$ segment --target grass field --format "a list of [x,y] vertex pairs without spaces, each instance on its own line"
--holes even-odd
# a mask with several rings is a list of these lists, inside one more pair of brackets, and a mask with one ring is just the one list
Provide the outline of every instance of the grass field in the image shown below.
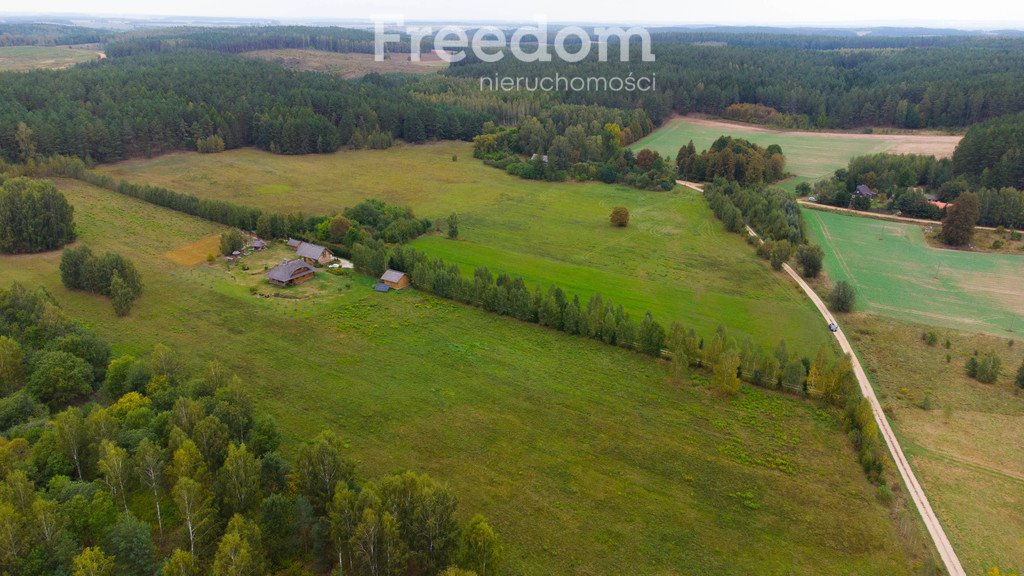
[[[1019,341],[1011,348],[1005,339],[950,331],[939,331],[938,346],[927,346],[920,338],[922,327],[881,318],[873,314],[858,313],[842,319],[873,382],[883,405],[894,416],[893,424],[901,438],[901,443],[968,574],[982,574],[993,566],[1020,571],[1024,568],[1024,515],[1024,431],[1024,395],[1015,389],[1012,378],[1024,359],[1024,348]],[[995,384],[982,384],[965,376],[964,365],[974,350],[995,350],[1003,359],[1003,374]],[[943,346],[948,337],[951,348]]]
[[[213,155],[177,154],[101,167],[101,171],[130,181],[164,186],[179,191],[282,211],[331,214],[370,196],[413,208],[418,215],[437,219],[459,212],[461,240],[453,242],[436,236],[421,238],[413,246],[468,268],[479,266],[523,276],[529,283],[556,284],[586,297],[598,290],[638,316],[649,310],[664,324],[680,321],[710,335],[720,323],[765,345],[773,345],[781,337],[810,355],[828,339],[815,310],[800,292],[756,257],[739,236],[726,234],[698,194],[678,189],[672,192],[644,192],[618,185],[532,182],[506,175],[471,158],[469,143],[444,142],[419,146],[404,146],[384,151],[345,151],[323,156],[280,156],[249,149]],[[630,228],[611,228],[607,216],[615,205],[627,206],[632,214]]]
[[900,542],[921,542],[917,527],[894,525],[863,474],[834,416],[798,399],[746,387],[734,398],[720,398],[698,380],[681,384],[669,382],[665,365],[637,354],[445,302],[410,291],[383,295],[370,291],[371,278],[319,275],[292,299],[250,296],[248,287],[261,284],[262,261],[278,257],[274,252],[249,261],[250,271],[214,264],[180,265],[189,254],[200,254],[219,227],[77,182],[59,182],[75,208],[81,241],[97,250],[118,249],[141,267],[145,289],[130,318],[117,319],[104,298],[63,289],[58,278],[59,253],[0,258],[2,279],[47,287],[69,314],[82,319],[116,344],[117,352],[142,353],[156,342],[167,343],[195,364],[216,358],[243,376],[258,404],[278,419],[288,449],[326,426],[340,432],[363,474],[372,475],[409,468],[424,471],[450,484],[461,499],[459,513],[485,512],[503,538],[511,574],[909,574],[919,565],[921,548]]
[[424,74],[444,70],[449,64],[437,58],[432,52],[422,54],[419,62],[410,61],[408,54],[392,54],[390,59],[380,62],[375,61],[373,54],[328,52],[317,50],[291,49],[272,49],[247,52],[243,55],[271,61],[290,69],[321,72],[336,74],[348,79],[357,78],[370,73],[403,73]]
[[883,221],[814,210],[804,210],[810,236],[825,249],[825,268],[832,281],[847,280],[857,288],[859,309],[887,316],[931,325],[1019,338],[1024,331],[1024,300],[1020,284],[1024,268],[1024,258],[1018,255],[973,253],[934,248],[927,245],[922,228],[917,225]]
[[855,156],[888,151],[893,152],[935,154],[942,156],[950,156],[960,137],[931,135],[886,135],[782,131],[771,130],[756,126],[687,117],[675,117],[655,132],[630,146],[635,150],[646,148],[654,150],[674,160],[680,148],[692,139],[698,151],[706,149],[720,136],[727,135],[744,138],[763,146],[776,143],[782,147],[787,161],[787,170],[795,176],[780,185],[791,191],[801,182],[813,182],[832,173],[837,169],[847,166],[850,159]]
[[62,69],[83,62],[93,61],[97,59],[99,48],[91,45],[74,47],[62,46],[6,46],[0,47],[0,71],[25,71],[33,69]]

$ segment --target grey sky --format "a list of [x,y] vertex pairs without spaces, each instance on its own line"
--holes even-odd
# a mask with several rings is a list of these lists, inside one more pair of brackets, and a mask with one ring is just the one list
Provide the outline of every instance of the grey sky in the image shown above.
[[856,0],[852,1],[788,0],[769,2],[762,0],[705,0],[688,2],[677,0],[620,1],[576,0],[515,0],[499,2],[476,0],[224,0],[217,2],[205,0],[40,0],[30,3],[0,0],[0,12],[90,13],[95,14],[202,16],[289,19],[345,19],[368,18],[378,15],[402,15],[408,20],[495,20],[532,21],[535,16],[545,16],[550,22],[636,22],[648,24],[752,24],[769,25],[792,24],[900,24],[973,28],[1023,27],[1024,23],[1024,3],[1017,0],[930,1]]

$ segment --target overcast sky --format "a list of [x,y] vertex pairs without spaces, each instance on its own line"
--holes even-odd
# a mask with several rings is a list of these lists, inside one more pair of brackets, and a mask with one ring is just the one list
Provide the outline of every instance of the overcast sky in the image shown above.
[[531,21],[539,15],[552,22],[635,22],[649,24],[754,24],[769,25],[792,24],[845,24],[849,25],[882,24],[945,26],[967,28],[1024,27],[1024,2],[1017,0],[973,0],[969,1],[933,0],[793,0],[701,0],[697,1],[663,0],[629,1],[571,0],[506,0],[499,2],[483,0],[220,0],[39,0],[29,3],[0,0],[0,12],[90,13],[95,14],[201,16],[289,19],[345,19],[368,18],[378,15],[402,15],[408,20],[494,20]]

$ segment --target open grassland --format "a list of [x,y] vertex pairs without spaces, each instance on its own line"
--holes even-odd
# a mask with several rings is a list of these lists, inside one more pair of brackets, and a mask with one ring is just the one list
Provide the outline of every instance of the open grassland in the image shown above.
[[92,45],[84,46],[10,46],[0,47],[0,71],[25,71],[35,69],[63,69],[82,62],[94,61],[99,58],[98,47]]
[[[930,346],[921,340],[922,327],[882,318],[876,315],[859,313],[842,319],[878,392],[881,403],[893,417],[892,423],[900,436],[904,449],[968,574],[983,574],[993,566],[1020,571],[1024,566],[1024,440],[1024,394],[1014,388],[1013,377],[1024,358],[1024,346],[1019,342],[1009,347],[1006,339],[951,331],[938,331],[938,345]],[[995,384],[983,384],[967,377],[963,367],[976,349],[982,354],[993,349],[1003,358],[1003,374]]]
[[[259,281],[263,266],[283,254],[280,245],[229,270],[223,262],[182,267],[167,256],[219,232],[216,226],[76,182],[59,182],[75,208],[82,242],[98,250],[119,250],[140,265],[146,290],[129,318],[117,319],[105,298],[65,290],[59,282],[58,253],[0,258],[2,279],[45,286],[71,315],[85,320],[123,352],[142,353],[157,341],[168,344],[194,363],[217,359],[243,376],[258,404],[278,419],[288,449],[326,426],[340,432],[364,475],[416,468],[450,484],[461,499],[459,513],[485,512],[502,536],[511,574],[911,574],[922,550],[912,544],[910,552],[864,476],[834,416],[800,399],[745,387],[734,399],[710,393],[701,378],[672,384],[664,365],[641,355],[435,299],[410,290],[382,295],[371,291],[372,278],[321,275],[284,299]],[[249,286],[260,286],[264,297],[250,295]],[[901,527],[920,543],[916,527]]]
[[347,79],[357,78],[370,73],[404,73],[423,74],[435,72],[445,69],[449,64],[438,58],[431,52],[421,54],[421,61],[411,61],[408,54],[389,54],[389,59],[377,63],[373,54],[355,53],[339,53],[308,49],[272,49],[247,52],[243,55],[271,61],[290,69],[329,73],[339,75]]
[[[784,336],[792,348],[810,355],[828,339],[815,310],[797,289],[759,260],[739,236],[726,234],[699,194],[678,188],[671,192],[647,192],[599,183],[549,183],[517,179],[471,158],[471,145],[453,141],[420,146],[404,146],[384,151],[346,151],[324,156],[281,156],[248,149],[213,155],[175,154],[148,160],[135,160],[104,167],[100,171],[134,182],[165,186],[173,190],[281,211],[333,214],[369,196],[413,207],[417,215],[440,219],[455,211],[459,213],[461,240],[451,241],[437,236],[423,237],[412,245],[464,267],[469,274],[476,265],[521,276],[534,285],[558,285],[586,299],[597,290],[638,316],[649,309],[661,323],[681,322],[708,336],[721,324],[764,345],[773,345]],[[628,229],[611,227],[607,217],[616,204],[628,207],[632,215]]]
[[927,245],[922,228],[918,225],[884,221],[815,210],[804,210],[804,216],[810,235],[825,250],[825,268],[832,281],[846,280],[856,287],[859,309],[896,318],[942,327],[1020,338],[1024,330],[1024,300],[1021,283],[1024,272],[1024,258],[1017,255],[975,253],[934,248]]
[[721,135],[744,138],[762,146],[777,144],[781,146],[787,161],[787,168],[794,176],[779,185],[791,191],[801,182],[813,182],[831,174],[837,169],[847,166],[851,157],[881,152],[931,154],[946,157],[951,155],[960,137],[928,134],[867,134],[785,131],[778,131],[756,126],[690,117],[675,117],[666,122],[660,129],[630,146],[635,150],[646,148],[654,150],[674,160],[680,148],[692,139],[698,151],[706,149]]

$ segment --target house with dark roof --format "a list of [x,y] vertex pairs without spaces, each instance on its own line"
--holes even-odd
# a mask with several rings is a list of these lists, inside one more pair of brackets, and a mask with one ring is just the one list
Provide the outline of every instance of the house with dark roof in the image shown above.
[[298,284],[306,281],[314,277],[316,271],[314,267],[301,259],[294,259],[283,262],[269,271],[266,276],[271,283],[280,286],[288,286]]
[[304,242],[300,242],[296,249],[296,254],[310,264],[317,264],[324,265],[331,262],[335,257],[329,250],[322,246],[317,245]]
[[406,273],[398,271],[388,268],[380,278],[380,283],[397,290],[407,287],[410,283],[409,277]]
[[870,189],[867,185],[862,184],[857,186],[854,192],[854,196],[868,197],[868,198],[876,196],[877,194],[876,192]]

